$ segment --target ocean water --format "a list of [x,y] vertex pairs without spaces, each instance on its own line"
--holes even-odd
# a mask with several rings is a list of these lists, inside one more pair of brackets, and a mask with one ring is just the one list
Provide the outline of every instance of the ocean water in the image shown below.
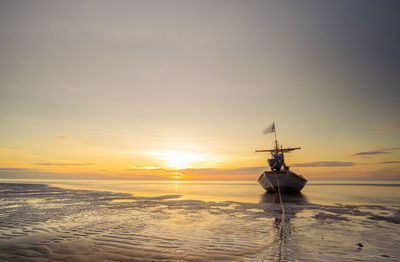
[[278,195],[265,193],[256,181],[234,182],[219,181],[213,182],[118,181],[4,180],[0,181],[0,261],[400,261],[400,182],[347,182],[339,181],[309,182],[300,195],[282,195],[282,206]]

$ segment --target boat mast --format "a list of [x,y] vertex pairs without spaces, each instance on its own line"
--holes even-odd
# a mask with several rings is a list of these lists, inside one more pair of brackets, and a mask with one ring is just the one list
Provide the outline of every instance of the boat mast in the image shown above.
[[274,128],[275,142],[275,154],[278,154],[278,148],[279,150],[278,146],[276,132],[275,121],[274,123]]
[[271,133],[274,132],[275,140],[275,148],[273,149],[269,149],[255,150],[256,153],[261,152],[268,152],[272,154],[272,156],[277,155],[279,155],[280,152],[282,156],[284,153],[288,153],[294,150],[302,149],[300,147],[292,148],[283,148],[282,144],[280,149],[278,146],[278,145],[276,133],[275,122],[273,122],[272,126],[265,130],[264,133],[265,134]]

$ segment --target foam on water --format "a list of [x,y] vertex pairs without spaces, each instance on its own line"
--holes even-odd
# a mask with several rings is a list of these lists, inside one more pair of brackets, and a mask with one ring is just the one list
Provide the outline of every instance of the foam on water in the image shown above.
[[[207,201],[183,198],[180,194],[173,194],[143,197],[125,193],[102,191],[69,189],[39,184],[21,184],[5,183],[0,185],[0,260],[35,261],[52,261],[57,260],[80,261],[132,261],[136,260],[157,261],[198,261],[217,260],[240,261],[286,261],[299,260],[304,261],[383,260],[394,261],[400,259],[397,249],[400,244],[400,212],[399,205],[366,204],[352,205],[339,204],[329,205],[311,203],[303,194],[284,196],[285,217],[282,222],[282,210],[276,195],[263,194],[258,203],[231,201]],[[284,228],[281,233],[278,229],[283,221]]]

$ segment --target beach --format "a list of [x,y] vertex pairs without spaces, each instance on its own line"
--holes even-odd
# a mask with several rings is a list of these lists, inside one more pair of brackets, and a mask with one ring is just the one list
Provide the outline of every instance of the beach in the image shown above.
[[358,261],[400,261],[400,256],[397,249],[400,244],[400,206],[399,183],[387,182],[316,182],[308,184],[301,195],[282,195],[283,210],[278,195],[265,193],[256,182],[181,182],[177,183],[162,181],[149,182],[125,181],[32,181],[28,183],[5,181],[0,185],[0,260],[5,261]]
[[0,0],[0,261],[32,262],[229,261],[335,262],[350,261],[400,261],[400,1],[355,0],[317,1],[258,1],[106,0],[64,1],[44,0],[24,1]]

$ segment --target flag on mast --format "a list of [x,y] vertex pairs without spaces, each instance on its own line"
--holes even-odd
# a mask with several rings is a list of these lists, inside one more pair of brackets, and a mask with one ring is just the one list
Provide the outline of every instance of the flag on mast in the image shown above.
[[263,132],[265,134],[274,133],[275,131],[275,125],[274,121],[271,125],[266,128]]

